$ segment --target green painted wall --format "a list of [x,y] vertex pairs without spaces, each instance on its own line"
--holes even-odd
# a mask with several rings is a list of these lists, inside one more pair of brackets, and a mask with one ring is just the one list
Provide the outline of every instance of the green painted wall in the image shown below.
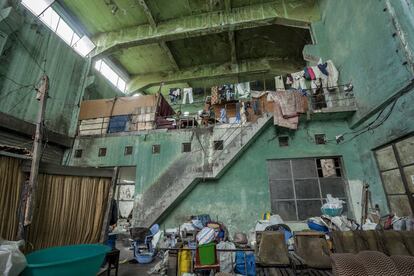
[[[401,89],[412,76],[407,65],[402,64],[407,60],[401,48],[400,41],[392,36],[395,30],[388,13],[384,12],[385,1],[330,0],[321,2],[320,6],[323,11],[322,21],[312,26],[317,44],[306,47],[304,52],[327,59],[332,59],[340,71],[340,84],[352,81],[359,109],[351,120],[336,120],[301,122],[300,129],[295,132],[290,132],[290,146],[282,148],[278,146],[277,135],[285,134],[273,126],[269,126],[224,174],[219,180],[201,182],[175,207],[162,223],[167,227],[174,227],[180,224],[192,214],[208,213],[214,218],[224,222],[232,231],[246,231],[252,228],[259,214],[270,209],[269,193],[266,166],[266,159],[295,158],[338,155],[343,157],[351,203],[357,207],[360,194],[354,193],[364,180],[371,185],[373,203],[379,205],[383,213],[389,211],[372,150],[393,140],[414,132],[414,125],[411,119],[414,115],[412,104],[414,97],[412,91],[400,98],[395,106],[391,116],[379,127],[353,139],[350,127],[354,127],[356,122],[362,120],[361,128],[378,116],[372,111]],[[120,136],[86,140],[81,139],[79,146],[88,149],[85,157],[77,160],[72,158],[69,163],[77,165],[137,165],[137,193],[142,193],[179,155],[181,144],[191,137],[190,133],[175,132],[161,133],[138,136]],[[413,41],[413,21],[399,5],[403,2],[392,1],[408,41]],[[325,133],[330,141],[338,134],[347,133],[343,144],[330,143],[326,145],[315,145],[312,136],[318,133]],[[136,148],[133,157],[123,157],[123,146],[133,143]],[[96,157],[99,146],[108,146],[109,156],[104,158]],[[159,142],[162,146],[161,155],[151,155],[151,145]]]
[[[110,166],[137,166],[136,173],[137,173],[136,184],[136,194],[141,193],[153,183],[174,161],[180,157],[183,142],[191,142],[192,131],[177,131],[169,132],[162,131],[149,134],[136,135],[110,135],[100,138],[90,138],[76,139],[74,149],[83,149],[82,158],[74,158],[74,152],[68,153],[66,164],[77,166],[97,166],[101,167]],[[125,146],[133,146],[133,154],[129,156],[124,156],[124,150]],[[152,154],[152,146],[156,144],[161,145],[161,154]],[[107,148],[107,155],[104,157],[98,157],[99,148]]]
[[[344,84],[350,82],[354,85],[354,92],[358,102],[358,110],[353,122],[363,117],[374,108],[382,103],[401,88],[412,76],[407,65],[403,65],[405,59],[399,40],[393,35],[396,31],[392,23],[389,13],[385,10],[385,0],[377,1],[339,0],[335,1],[326,0],[322,1],[323,13],[321,21],[311,25],[316,39],[316,45],[305,46],[305,52],[310,53],[323,58],[323,60],[332,59],[335,64],[340,71],[340,77],[339,84]],[[413,24],[409,25],[409,17],[397,9],[398,15],[398,20],[404,22],[405,32],[412,37],[413,29]],[[393,5],[403,1],[391,1]]]
[[[342,155],[349,183],[368,182],[371,187],[373,203],[379,205],[383,213],[389,211],[372,150],[393,140],[414,132],[414,124],[406,118],[412,118],[414,111],[412,104],[414,93],[410,92],[398,101],[391,115],[383,125],[352,140],[353,135],[347,135],[344,145],[335,145],[317,146],[310,142],[306,133],[303,129],[296,132],[291,144],[288,148],[280,148],[268,140],[275,134],[271,127],[249,148],[221,179],[198,184],[182,203],[178,205],[164,222],[166,227],[176,226],[191,214],[198,213],[208,213],[231,226],[231,228],[245,231],[252,228],[259,214],[270,208],[265,160],[273,158],[287,158],[328,155]],[[396,31],[388,13],[384,11],[386,1],[373,1],[341,0],[339,1],[321,1],[321,7],[324,12],[321,22],[312,25],[317,45],[307,46],[304,51],[326,59],[332,59],[340,71],[340,84],[352,82],[359,110],[349,124],[364,118],[366,124],[376,118],[377,114],[367,115],[374,109],[400,90],[412,77],[408,64],[403,64],[407,59],[402,50],[400,41],[391,35]],[[337,134],[350,132],[347,122],[313,122],[307,127],[310,133],[326,133],[331,140]],[[403,1],[391,1],[407,39],[412,47],[413,32],[413,17],[406,14],[409,10],[402,8]],[[353,194],[354,205],[358,199],[358,194]]]
[[[363,124],[356,131],[376,119],[378,113],[370,114],[375,109],[405,86],[414,77],[410,69],[411,64],[398,37],[392,34],[398,34],[384,0],[377,1],[340,0],[336,1],[321,1],[321,9],[323,13],[321,22],[312,25],[317,44],[305,47],[305,52],[327,59],[332,59],[340,71],[340,84],[352,82],[359,110],[350,122],[350,126],[361,120]],[[414,124],[406,118],[412,118],[414,111],[412,104],[413,92],[410,91],[398,101],[391,115],[383,125],[354,139],[358,152],[361,157],[361,164],[366,180],[370,185],[374,200],[380,206],[384,214],[388,210],[381,181],[372,150],[414,131]],[[409,45],[408,51],[414,51],[414,17],[412,1],[390,1],[394,10],[402,32]],[[344,137],[348,140],[353,138],[354,133]],[[386,114],[390,106],[382,113]]]
[[[24,22],[19,29],[8,36],[6,44],[0,57],[0,106],[0,111],[29,122],[34,123],[39,106],[33,86],[37,84],[44,72],[49,76],[50,82],[49,97],[47,103],[45,124],[48,129],[65,135],[74,136],[75,134],[79,109],[78,105],[83,95],[83,89],[90,66],[90,61],[80,56],[65,43],[62,39],[52,32],[29,12],[20,6],[17,15]],[[91,72],[96,75],[94,84],[87,89],[85,99],[111,98],[122,94],[97,72]],[[3,27],[8,28],[3,22]]]
[[14,81],[23,85],[36,85],[45,70],[50,80],[49,98],[47,103],[46,116],[46,125],[49,130],[68,135],[74,135],[79,100],[82,94],[82,88],[83,78],[89,69],[87,61],[73,51],[56,35],[32,16],[29,12],[21,8],[22,19],[24,23],[18,31],[8,37],[7,43],[0,58],[0,74],[5,75],[13,81],[0,76],[0,111],[9,114],[25,121],[34,122],[39,107],[35,91],[31,88],[26,88],[15,90],[22,86],[12,82]]
[[[360,165],[360,161],[354,143],[339,145],[332,143],[325,145],[316,145],[312,138],[314,134],[325,133],[328,139],[333,139],[337,134],[348,130],[347,123],[343,121],[314,121],[307,124],[303,121],[298,131],[294,132],[280,133],[275,126],[270,125],[224,174],[221,178],[215,181],[200,182],[194,189],[171,213],[163,222],[164,227],[175,227],[187,220],[190,215],[206,213],[210,214],[212,218],[224,222],[231,232],[240,231],[247,231],[254,227],[256,221],[263,212],[270,211],[270,198],[266,160],[272,159],[314,157],[323,156],[342,156],[346,175],[349,180],[359,180],[364,178]],[[289,147],[279,147],[277,136],[290,134]]]

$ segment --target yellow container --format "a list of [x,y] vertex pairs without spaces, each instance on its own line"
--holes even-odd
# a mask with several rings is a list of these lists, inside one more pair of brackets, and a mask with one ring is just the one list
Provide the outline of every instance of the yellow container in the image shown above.
[[191,271],[191,251],[189,250],[180,250],[178,254],[178,265],[179,263],[178,271],[178,276],[180,276],[184,274],[185,273],[190,273]]

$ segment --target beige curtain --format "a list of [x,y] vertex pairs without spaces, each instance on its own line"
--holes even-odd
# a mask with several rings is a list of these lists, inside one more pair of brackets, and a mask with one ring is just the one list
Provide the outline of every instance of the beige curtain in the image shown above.
[[15,240],[17,235],[18,227],[18,214],[21,190],[24,175],[21,171],[21,160],[9,157],[0,156],[0,237],[1,237],[7,240]]
[[39,180],[37,197],[33,220],[28,232],[29,250],[38,249],[53,246],[88,243],[96,243],[100,242],[100,237],[111,184],[111,179],[107,178],[48,175],[40,174]]

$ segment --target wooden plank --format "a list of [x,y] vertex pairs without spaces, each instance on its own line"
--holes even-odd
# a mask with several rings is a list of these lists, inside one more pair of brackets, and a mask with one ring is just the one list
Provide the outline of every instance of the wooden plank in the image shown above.
[[96,124],[106,122],[106,123],[109,122],[110,118],[108,117],[101,117],[103,118],[90,119],[80,120],[81,124]]
[[114,197],[116,187],[117,179],[118,181],[119,168],[115,166],[112,172],[112,176],[111,187],[110,186],[108,197],[107,204],[104,216],[103,224],[102,225],[101,236],[100,240],[101,242],[105,242],[107,240],[110,220],[110,216],[112,207],[112,201]]
[[79,130],[88,130],[105,129],[105,131],[108,127],[109,123],[100,123],[98,124],[89,124],[85,125],[83,124],[79,126]]
[[80,136],[86,136],[97,135],[101,135],[106,133],[106,131],[100,130],[84,130],[79,133]]
[[[63,166],[50,163],[40,163],[39,172],[40,173],[55,175],[80,176],[95,177],[102,177],[111,178],[113,175],[113,169],[84,167]],[[30,161],[25,161],[22,165],[22,172],[30,172]]]

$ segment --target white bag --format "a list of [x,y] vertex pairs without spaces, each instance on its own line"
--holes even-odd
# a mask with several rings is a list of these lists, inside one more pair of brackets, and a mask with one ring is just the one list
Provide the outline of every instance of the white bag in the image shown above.
[[26,259],[23,253],[19,250],[19,246],[24,246],[24,240],[18,241],[8,241],[0,239],[0,275],[9,276],[17,276],[24,270],[27,265]]
[[[222,252],[219,254],[220,264],[220,271],[223,272],[228,273],[232,273],[234,268],[233,266],[235,263],[235,259],[236,253],[234,252]],[[231,242],[227,242],[221,241],[221,242],[217,244],[217,249],[236,249],[236,246]]]

